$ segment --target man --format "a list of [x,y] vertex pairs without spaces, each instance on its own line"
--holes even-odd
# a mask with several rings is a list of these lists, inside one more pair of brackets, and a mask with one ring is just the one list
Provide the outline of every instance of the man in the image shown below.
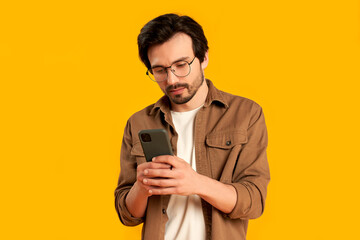
[[[132,226],[143,223],[142,239],[245,239],[249,219],[258,217],[263,213],[268,183],[270,179],[266,155],[267,133],[262,108],[251,100],[223,92],[215,88],[211,81],[204,78],[204,71],[209,61],[207,40],[200,25],[189,17],[172,14],[165,14],[154,19],[143,27],[138,37],[139,56],[148,69],[147,75],[159,85],[164,95],[159,101],[136,113],[130,117],[125,128],[121,152],[121,170],[118,185],[115,191],[115,206],[122,224]],[[154,158],[152,162],[146,162],[138,135],[139,130],[164,128],[168,133],[175,156],[159,156]]]

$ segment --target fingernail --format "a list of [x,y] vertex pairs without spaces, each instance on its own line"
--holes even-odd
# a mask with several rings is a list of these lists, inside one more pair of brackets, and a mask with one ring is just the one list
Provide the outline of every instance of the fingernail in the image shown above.
[[152,161],[155,161],[155,157],[154,158],[153,156]]
[[143,179],[143,183],[147,183],[149,181],[147,179]]
[[147,175],[148,174],[148,170],[144,170],[144,174]]

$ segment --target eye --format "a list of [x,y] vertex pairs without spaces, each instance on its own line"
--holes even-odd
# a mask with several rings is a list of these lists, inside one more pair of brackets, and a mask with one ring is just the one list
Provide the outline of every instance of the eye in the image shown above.
[[187,66],[187,62],[182,62],[184,61],[180,62],[179,62],[175,64],[175,67],[178,68],[183,68]]
[[152,70],[154,74],[161,74],[165,73],[165,69],[160,67],[155,67],[157,68],[153,68]]

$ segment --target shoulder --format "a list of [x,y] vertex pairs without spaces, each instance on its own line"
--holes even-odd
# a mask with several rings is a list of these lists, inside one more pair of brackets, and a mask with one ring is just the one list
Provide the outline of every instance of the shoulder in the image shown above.
[[244,97],[221,91],[224,101],[228,106],[225,115],[227,115],[228,119],[234,122],[235,120],[242,128],[246,129],[252,126],[256,122],[257,122],[261,119],[260,123],[264,119],[264,115],[262,107],[258,103],[251,99]]
[[251,109],[261,109],[260,105],[258,104],[254,101],[248,98],[232,94],[221,90],[215,87],[211,81],[207,79],[207,82],[209,87],[208,104],[214,102],[219,102],[221,103],[228,108],[232,110],[236,109],[247,112],[251,111]]
[[132,114],[129,118],[129,122],[134,122],[143,121],[147,118],[149,118],[150,114],[150,113],[154,107],[155,103],[150,105]]
[[261,107],[258,103],[251,99],[244,97],[236,95],[226,92],[219,90],[220,94],[223,96],[224,102],[228,105],[229,109],[234,110],[236,110],[248,113],[254,112],[261,111],[262,108]]

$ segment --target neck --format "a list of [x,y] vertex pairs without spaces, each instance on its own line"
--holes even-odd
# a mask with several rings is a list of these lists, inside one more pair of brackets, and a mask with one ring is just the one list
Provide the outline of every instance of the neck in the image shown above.
[[195,95],[194,96],[190,101],[184,104],[176,104],[172,102],[171,103],[171,107],[173,111],[180,112],[190,111],[199,107],[204,104],[208,93],[208,86],[205,79],[204,80],[202,84]]

